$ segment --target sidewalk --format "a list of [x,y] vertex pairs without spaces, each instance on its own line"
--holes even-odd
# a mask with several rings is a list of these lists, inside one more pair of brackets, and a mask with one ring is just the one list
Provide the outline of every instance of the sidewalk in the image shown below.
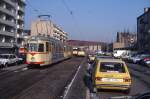
[[21,65],[11,66],[8,67],[2,69],[4,70],[13,71],[19,69],[27,67],[27,64],[19,64]]

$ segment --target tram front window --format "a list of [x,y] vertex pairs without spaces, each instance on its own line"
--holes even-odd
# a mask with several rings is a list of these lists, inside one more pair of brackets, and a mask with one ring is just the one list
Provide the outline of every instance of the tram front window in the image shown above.
[[38,48],[38,52],[44,52],[44,44],[39,44]]
[[32,43],[28,44],[28,51],[32,51],[30,52],[34,51],[37,51],[38,47],[39,46],[35,43]]
[[34,51],[39,52],[44,52],[44,44],[41,44],[31,43],[29,44],[28,45],[28,51],[30,52]]

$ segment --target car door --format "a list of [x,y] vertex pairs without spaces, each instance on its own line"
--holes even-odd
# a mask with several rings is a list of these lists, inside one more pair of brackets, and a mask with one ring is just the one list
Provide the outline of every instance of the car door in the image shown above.
[[16,63],[17,61],[17,57],[14,55],[12,55],[12,63]]
[[8,62],[8,64],[12,64],[13,62],[13,56],[11,55],[9,55]]

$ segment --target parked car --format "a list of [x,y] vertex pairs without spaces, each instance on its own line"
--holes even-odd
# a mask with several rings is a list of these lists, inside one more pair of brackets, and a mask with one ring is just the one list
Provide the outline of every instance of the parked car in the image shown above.
[[92,54],[94,53],[88,55],[88,62],[91,63],[95,60],[95,58],[96,54]]
[[147,57],[150,57],[150,55],[148,54],[138,54],[130,58],[132,62],[136,64],[137,63],[138,63],[143,59]]
[[18,64],[16,63],[20,60],[16,55],[12,54],[0,54],[0,64],[3,68],[3,66],[6,67],[9,65],[16,64]]
[[25,63],[26,59],[26,55],[24,54],[20,54],[16,57],[18,57],[18,64],[22,64]]
[[145,57],[147,58],[142,59],[140,62],[141,65],[144,65],[150,67],[150,57]]
[[129,93],[130,91],[132,81],[131,83],[131,77],[129,73],[128,69],[124,61],[117,59],[104,59],[100,58],[96,60],[94,68],[92,74],[92,82],[94,86],[93,85],[93,89],[96,93],[97,89],[109,89],[118,90],[122,90],[126,93]]

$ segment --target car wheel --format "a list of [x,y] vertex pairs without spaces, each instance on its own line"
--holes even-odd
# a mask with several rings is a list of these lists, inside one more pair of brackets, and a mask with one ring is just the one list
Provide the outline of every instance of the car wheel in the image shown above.
[[96,87],[93,87],[93,92],[96,93],[98,92],[96,91],[98,91]]
[[18,62],[15,62],[15,66],[18,65]]
[[147,65],[150,69],[150,64],[148,64]]
[[4,67],[8,67],[8,63],[7,62],[4,66]]
[[129,94],[130,92],[130,88],[124,91],[125,94]]
[[133,61],[134,64],[136,64],[136,61]]

